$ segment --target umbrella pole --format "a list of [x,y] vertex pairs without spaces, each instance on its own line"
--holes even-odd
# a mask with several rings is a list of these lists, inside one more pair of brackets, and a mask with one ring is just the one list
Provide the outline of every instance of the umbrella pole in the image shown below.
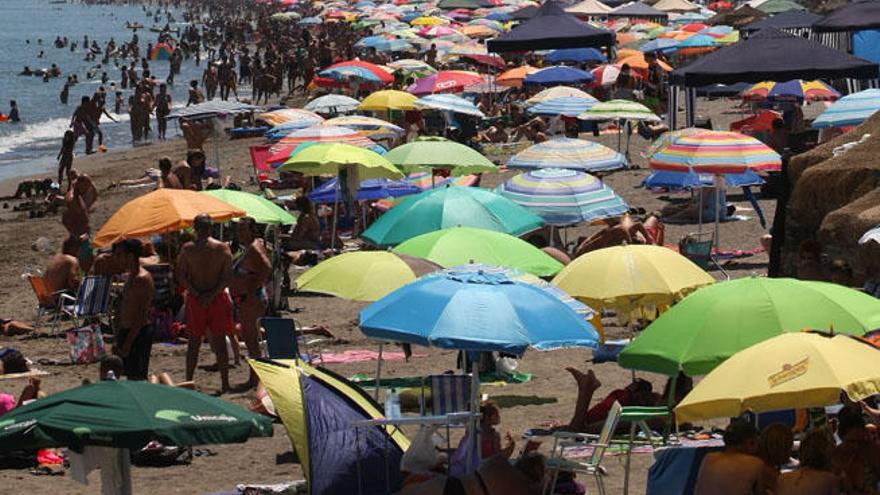
[[466,459],[468,471],[472,465],[472,456],[478,456],[477,460],[479,463],[479,448],[481,444],[479,438],[479,430],[478,425],[480,398],[479,359],[474,359],[471,363],[471,373],[472,377],[471,394],[471,402],[472,416],[470,420],[470,425],[472,434],[471,437],[472,444]]
[[375,382],[374,393],[374,398],[377,402],[379,401],[380,383],[382,367],[382,360],[384,344],[380,341],[379,346],[377,362],[377,370]]
[[703,189],[700,183],[698,186],[699,192],[699,199],[698,222],[698,235],[702,235],[703,219]]
[[339,184],[340,180],[337,175],[337,179],[334,197],[334,204],[331,231],[331,237],[330,248],[332,251],[335,247],[335,242],[337,222],[340,188]]
[[719,250],[720,234],[720,208],[727,205],[721,205],[721,199],[720,195],[721,191],[724,186],[724,178],[720,174],[715,176],[715,189],[716,187],[715,196],[715,228],[714,241],[716,252]]

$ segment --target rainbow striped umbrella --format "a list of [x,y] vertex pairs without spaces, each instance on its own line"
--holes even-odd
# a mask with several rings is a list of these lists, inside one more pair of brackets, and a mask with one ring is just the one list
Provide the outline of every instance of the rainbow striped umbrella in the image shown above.
[[346,127],[327,125],[318,125],[289,133],[269,149],[270,155],[267,162],[273,163],[286,161],[296,147],[304,143],[344,143],[365,148],[372,148],[376,143],[357,131]]
[[680,134],[672,138],[665,146],[658,150],[650,157],[649,164],[652,169],[674,171],[719,174],[742,173],[748,170],[779,170],[781,166],[781,158],[776,152],[755,138],[734,132],[705,130],[701,132]]
[[585,140],[569,138],[557,138],[531,146],[510,158],[506,165],[511,168],[533,169],[550,168],[559,168],[592,172],[609,171],[627,167],[627,159],[620,153],[600,144]]
[[816,118],[811,126],[815,128],[822,128],[859,125],[880,110],[880,89],[869,89],[845,96],[832,105]]
[[527,208],[541,217],[550,225],[570,225],[586,221],[590,221],[619,216],[628,211],[629,207],[621,197],[599,179],[589,174],[573,170],[563,169],[539,169],[515,176],[497,187],[495,192]]
[[742,93],[742,98],[747,101],[760,101],[764,100],[779,101],[833,101],[840,98],[840,93],[825,83],[819,80],[807,81],[798,79],[779,83],[771,81],[765,81],[754,85]]
[[371,63],[358,60],[351,60],[334,64],[319,72],[318,76],[340,81],[345,81],[358,80],[370,83],[387,84],[393,82],[393,77],[388,71],[381,67]]

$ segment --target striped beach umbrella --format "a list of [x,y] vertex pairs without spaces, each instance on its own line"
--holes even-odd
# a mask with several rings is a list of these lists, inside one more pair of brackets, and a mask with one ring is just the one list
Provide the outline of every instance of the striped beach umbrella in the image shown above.
[[357,131],[346,127],[325,125],[319,125],[295,131],[284,137],[269,149],[270,155],[268,159],[269,163],[283,162],[287,159],[296,147],[304,143],[345,143],[364,148],[374,147],[376,143]]
[[552,168],[560,168],[592,172],[608,171],[625,168],[627,164],[626,158],[620,153],[600,144],[585,140],[569,138],[557,138],[531,146],[510,158],[506,165],[511,168],[531,169]]
[[585,98],[574,96],[562,97],[546,99],[528,108],[528,112],[535,115],[548,116],[563,116],[576,117],[599,102],[594,98]]
[[833,101],[839,99],[841,93],[820,80],[808,81],[797,79],[784,82],[765,81],[754,85],[742,93],[742,98],[747,101],[760,101],[764,100],[779,101]]
[[393,82],[393,76],[386,70],[380,66],[371,63],[358,60],[351,60],[334,64],[319,72],[319,76],[339,81],[350,81],[354,80],[371,83],[386,84]]
[[555,86],[550,88],[544,89],[525,101],[526,104],[534,104],[549,99],[564,97],[578,97],[588,99],[595,99],[592,95],[574,87],[566,86]]
[[621,197],[599,179],[589,174],[573,170],[561,169],[539,169],[515,176],[497,187],[496,192],[527,208],[541,217],[550,225],[568,225],[619,216],[628,211],[629,207]]
[[651,112],[647,107],[639,103],[632,101],[620,99],[617,99],[595,104],[589,109],[579,115],[578,118],[582,120],[627,120],[650,121],[661,121],[660,117]]
[[868,89],[863,91],[844,96],[828,108],[814,120],[812,127],[817,128],[822,128],[859,125],[880,110],[880,89]]
[[401,59],[386,64],[390,67],[406,75],[412,75],[418,77],[424,77],[437,72],[435,68],[422,61],[414,59]]
[[481,118],[486,116],[472,102],[464,98],[450,94],[436,94],[432,95],[428,95],[418,99],[414,104],[417,109],[433,109],[476,116]]
[[718,174],[735,173],[742,173],[748,170],[779,170],[781,166],[781,158],[777,153],[760,141],[752,137],[734,132],[707,130],[690,134],[680,134],[673,138],[663,147],[655,152],[649,159],[649,164],[652,169],[674,171]]

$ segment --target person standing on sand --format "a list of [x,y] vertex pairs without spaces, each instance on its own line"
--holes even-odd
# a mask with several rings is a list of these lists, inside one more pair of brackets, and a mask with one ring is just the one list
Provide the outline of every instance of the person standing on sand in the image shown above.
[[167,118],[171,111],[172,99],[170,94],[167,93],[167,84],[160,84],[158,93],[155,99],[154,107],[157,120],[157,135],[159,140],[166,140],[167,122]]
[[84,196],[86,186],[85,182],[74,180],[70,193],[65,198],[65,210],[62,216],[62,222],[69,234],[69,237],[79,241],[79,250],[77,257],[80,265],[83,269],[83,271],[88,272],[93,258],[91,244],[89,239],[90,231],[90,226],[88,212],[88,208]]
[[148,311],[151,306],[154,290],[154,283],[151,275],[140,265],[140,258],[143,254],[143,245],[138,239],[125,239],[115,251],[119,259],[119,266],[126,268],[128,276],[122,291],[113,350],[116,355],[122,358],[124,373],[129,380],[146,380],[148,376],[151,348],[153,337],[151,327],[148,322]]
[[[58,181],[59,189],[63,183],[63,177],[68,176],[72,167],[74,155],[74,150],[76,139],[74,132],[71,130],[67,130],[63,136],[62,147],[56,159],[59,160],[58,177]],[[72,185],[69,180],[68,182],[68,190]]]
[[[262,357],[261,350],[259,343],[260,337],[258,319],[264,315],[268,305],[268,299],[265,288],[272,274],[272,265],[266,253],[263,240],[257,237],[255,220],[251,217],[244,217],[238,220],[237,237],[242,247],[242,252],[232,267],[233,274],[230,286],[237,306],[242,337],[248,350],[249,358],[254,359]],[[252,369],[247,387],[255,387],[257,383],[257,378]]]
[[234,334],[234,324],[232,314],[232,303],[227,288],[232,275],[232,255],[227,245],[211,237],[212,219],[206,214],[200,214],[195,218],[193,226],[196,234],[196,240],[185,244],[181,249],[177,264],[176,275],[182,286],[186,289],[185,304],[185,320],[189,336],[186,360],[186,381],[192,381],[197,364],[202,338],[207,337],[216,356],[221,379],[221,394],[230,390],[228,371],[229,359],[226,343],[226,336]]

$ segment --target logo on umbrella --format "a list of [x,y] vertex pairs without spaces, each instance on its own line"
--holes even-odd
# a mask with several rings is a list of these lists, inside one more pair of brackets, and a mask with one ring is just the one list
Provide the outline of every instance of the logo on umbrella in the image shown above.
[[770,375],[768,378],[769,385],[772,388],[795,379],[803,375],[808,371],[809,363],[809,357],[807,357],[794,364],[784,364],[781,371]]

